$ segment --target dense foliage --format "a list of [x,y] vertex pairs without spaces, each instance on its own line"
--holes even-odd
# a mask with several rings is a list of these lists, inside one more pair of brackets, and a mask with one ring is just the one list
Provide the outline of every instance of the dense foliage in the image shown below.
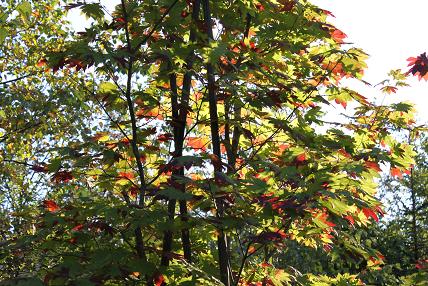
[[[0,70],[3,81],[0,86],[0,208],[1,215],[0,275],[7,285],[361,285],[365,272],[379,268],[384,257],[361,238],[361,231],[384,214],[381,204],[375,197],[382,164],[389,165],[394,175],[409,173],[413,152],[407,141],[395,138],[393,131],[415,128],[411,104],[375,105],[341,83],[344,78],[362,80],[367,54],[346,42],[346,35],[327,21],[333,14],[302,0],[235,0],[231,1],[187,0],[122,0],[111,12],[100,2],[23,1],[9,0],[0,5]],[[80,9],[91,21],[90,28],[74,33],[64,19],[69,9]],[[332,264],[329,270],[313,272],[311,252],[326,260],[326,253],[342,261],[342,272]],[[328,108],[345,109],[351,104],[355,113],[335,122],[326,122],[322,118]],[[395,70],[389,83],[381,88],[388,94],[404,84],[405,74]],[[416,69],[412,74],[424,76],[425,69]],[[420,66],[423,61],[414,60],[413,65]]]

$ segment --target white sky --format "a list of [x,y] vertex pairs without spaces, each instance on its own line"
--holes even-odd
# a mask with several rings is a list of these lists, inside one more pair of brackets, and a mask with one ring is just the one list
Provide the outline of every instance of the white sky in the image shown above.
[[[312,0],[311,2],[324,9],[331,11],[336,17],[328,19],[349,36],[346,40],[365,50],[370,56],[368,62],[368,68],[365,72],[365,80],[375,84],[387,78],[387,74],[390,70],[399,68],[408,71],[406,58],[417,56],[424,52],[428,52],[428,35],[426,28],[426,24],[428,9],[428,0],[350,0]],[[384,103],[403,101],[410,101],[416,104],[418,114],[417,118],[423,123],[428,123],[428,82],[423,81],[419,82],[415,77],[408,81],[412,87],[400,88],[396,94],[386,95]],[[381,103],[385,95],[377,89],[368,88],[361,85],[353,86],[363,95],[371,99],[375,99],[377,103]]]
[[[424,52],[428,52],[428,34],[426,30],[426,22],[428,10],[428,0],[316,0],[310,1],[324,9],[331,11],[337,17],[328,19],[348,35],[347,41],[365,50],[370,56],[364,80],[374,84],[378,83],[387,78],[387,74],[390,70],[400,68],[407,71],[407,58],[417,56]],[[423,81],[419,82],[415,77],[408,81],[411,87],[401,88],[394,94],[385,96],[378,88],[369,88],[361,84],[350,83],[351,87],[378,104],[402,101],[410,101],[416,104],[418,113],[417,117],[421,123],[428,123],[428,82]],[[82,30],[86,22],[80,15],[79,9],[72,9],[69,18],[77,31]],[[117,0],[102,1],[110,8],[117,4]]]

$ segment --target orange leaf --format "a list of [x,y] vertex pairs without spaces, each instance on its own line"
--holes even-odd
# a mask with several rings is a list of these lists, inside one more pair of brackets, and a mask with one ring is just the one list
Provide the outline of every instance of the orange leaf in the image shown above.
[[383,90],[381,91],[388,93],[388,94],[397,93],[395,92],[399,89],[397,87],[391,86],[386,86],[380,89]]
[[226,146],[223,144],[221,144],[220,147],[220,151],[223,155],[224,154],[227,152]]
[[251,254],[255,252],[256,250],[254,246],[250,246],[248,249],[248,254]]
[[46,65],[47,64],[47,60],[43,58],[44,59],[40,59],[37,63],[36,66],[38,67],[42,67]]
[[143,108],[142,108],[135,113],[135,115],[139,118],[148,118],[153,117],[158,119],[162,121],[163,117],[158,107],[157,107],[149,109]]
[[346,109],[347,105],[347,102],[341,99],[337,98],[336,97],[335,101],[337,104],[341,104],[343,107],[344,108]]
[[402,173],[400,169],[395,167],[392,167],[390,170],[391,176],[395,177],[402,178]]
[[48,211],[51,212],[55,212],[61,209],[60,208],[53,200],[44,200],[43,203],[44,208]]
[[208,140],[206,139],[195,137],[188,137],[187,140],[187,144],[188,146],[193,148],[195,151],[198,150],[206,151],[207,148]]
[[118,172],[118,177],[121,179],[126,179],[131,180],[135,178],[133,177],[135,177],[133,172]]
[[340,30],[339,29],[335,29],[335,30],[330,33],[330,34],[332,38],[335,42],[341,44],[345,42],[342,40],[348,36]]

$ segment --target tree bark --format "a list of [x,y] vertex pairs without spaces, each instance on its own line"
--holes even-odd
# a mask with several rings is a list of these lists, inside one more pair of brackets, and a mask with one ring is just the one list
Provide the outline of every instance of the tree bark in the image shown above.
[[[192,76],[191,68],[193,68],[194,56],[193,51],[186,60],[186,66],[187,70],[184,76],[180,103],[178,103],[178,91],[175,74],[170,74],[170,83],[172,95],[171,99],[172,107],[172,118],[174,133],[174,158],[180,158],[183,153],[184,139],[189,102]],[[168,254],[172,251],[173,234],[171,230],[164,233],[163,248],[163,255],[161,261],[161,265],[168,266],[170,258]],[[184,258],[190,263],[192,259],[190,232],[189,228],[184,228],[181,232],[182,248],[183,248]],[[190,33],[189,41],[192,42],[196,40],[196,32],[195,28],[196,24],[199,19],[200,7],[200,0],[195,0],[193,4],[192,19],[192,26]],[[183,192],[185,192],[185,185],[177,181],[184,177],[184,168],[180,167],[172,172],[171,180],[173,185]],[[186,201],[179,201],[179,207],[181,220],[185,222],[188,221],[188,213]],[[176,207],[176,200],[172,199],[168,201],[168,215],[171,222],[174,220]]]
[[[210,117],[211,137],[214,157],[215,155],[219,161],[221,158],[219,128],[217,105],[217,100],[215,82],[214,69],[211,63],[208,62],[207,67],[208,93],[209,109]],[[227,286],[231,286],[231,277],[230,260],[228,248],[228,239],[220,223],[217,230],[218,232],[217,242],[218,252],[218,259],[220,275],[220,280]],[[213,41],[212,23],[209,0],[203,0],[204,19],[207,30],[208,39]],[[216,196],[215,201],[217,212],[217,216],[220,220],[224,215],[224,199]],[[222,164],[214,164],[215,178],[216,180],[218,178],[218,174],[222,172]]]

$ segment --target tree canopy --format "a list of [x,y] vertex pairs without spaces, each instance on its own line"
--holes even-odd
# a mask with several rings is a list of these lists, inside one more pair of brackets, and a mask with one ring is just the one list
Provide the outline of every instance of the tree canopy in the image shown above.
[[[104,6],[108,1],[78,2],[49,0],[31,1],[8,0],[0,5],[0,71],[3,80],[0,85],[0,190],[1,234],[0,275],[8,285],[363,285],[359,272],[378,268],[384,258],[380,252],[361,242],[356,232],[379,220],[384,210],[376,195],[382,165],[388,167],[393,175],[409,173],[414,152],[406,140],[401,140],[394,132],[416,127],[411,104],[375,105],[362,95],[343,84],[343,79],[362,80],[368,54],[346,41],[346,34],[327,21],[333,14],[304,0],[244,0],[222,1],[196,0],[123,0],[111,11]],[[332,276],[304,273],[306,251],[310,247],[325,255],[340,252],[344,261],[359,261],[358,272],[346,272]],[[393,71],[381,89],[389,94],[404,85],[406,76],[412,74],[426,79],[426,55],[411,60],[410,72]],[[70,9],[78,9],[92,21],[86,30],[74,32],[65,16]],[[284,250],[296,244],[302,257],[301,269],[284,260]],[[327,122],[322,117],[331,106],[339,110],[350,109],[341,121]]]

